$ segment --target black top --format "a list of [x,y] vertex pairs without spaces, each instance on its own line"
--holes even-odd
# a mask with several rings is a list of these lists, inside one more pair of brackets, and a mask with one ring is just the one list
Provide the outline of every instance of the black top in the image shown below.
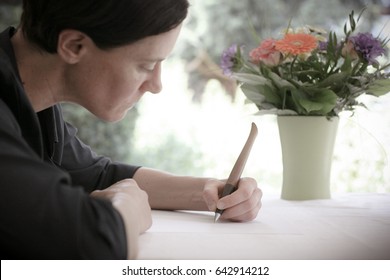
[[110,202],[89,197],[91,191],[105,188],[120,180],[132,177],[138,167],[112,162],[109,158],[98,156],[76,137],[76,129],[64,121],[59,104],[38,113],[35,113],[25,93],[18,72],[10,37],[15,33],[15,28],[9,28],[0,34],[0,255],[2,259],[124,259],[128,255],[124,225],[121,216],[113,207]]

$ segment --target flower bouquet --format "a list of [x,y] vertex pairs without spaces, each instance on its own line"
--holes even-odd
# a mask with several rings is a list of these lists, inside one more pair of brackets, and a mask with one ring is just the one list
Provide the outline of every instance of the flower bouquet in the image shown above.
[[389,74],[384,71],[390,64],[381,65],[377,59],[386,54],[385,46],[389,41],[374,36],[370,33],[361,33],[355,34],[357,23],[361,17],[361,12],[355,21],[353,10],[349,16],[349,23],[344,26],[344,38],[339,40],[335,32],[331,32],[327,35],[325,30],[308,27],[293,29],[290,25],[279,39],[269,38],[262,41],[259,46],[249,52],[249,59],[244,54],[244,46],[233,45],[222,53],[221,66],[225,74],[235,79],[241,84],[241,88],[248,99],[255,103],[261,113],[273,113],[278,115],[329,116],[327,117],[338,116],[342,110],[353,110],[356,106],[363,105],[356,99],[363,94],[378,96],[384,95],[390,91],[390,83]]
[[282,198],[290,200],[323,199],[330,198],[330,175],[333,151],[339,119],[339,113],[345,110],[353,110],[358,106],[364,106],[357,98],[364,94],[378,96],[384,95],[390,91],[389,73],[385,71],[390,64],[381,65],[379,60],[386,55],[385,46],[389,41],[374,36],[370,33],[356,33],[356,26],[362,14],[356,20],[352,11],[345,26],[343,39],[339,39],[335,33],[309,27],[294,29],[288,26],[280,39],[268,38],[260,42],[259,46],[245,55],[243,46],[233,45],[224,52],[221,59],[221,66],[225,74],[237,80],[247,98],[257,106],[260,114],[276,113],[282,149],[283,175]]

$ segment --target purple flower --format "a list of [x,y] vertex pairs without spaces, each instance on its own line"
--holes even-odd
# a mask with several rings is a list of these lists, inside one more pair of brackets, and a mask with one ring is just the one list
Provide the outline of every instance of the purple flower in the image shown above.
[[231,76],[233,72],[233,70],[237,64],[237,57],[238,48],[236,44],[234,44],[223,52],[221,58],[221,67],[223,71],[224,75]]
[[382,45],[380,41],[376,38],[374,38],[372,34],[368,33],[360,33],[355,36],[351,36],[349,39],[353,44],[356,52],[360,54],[360,56],[364,59],[370,64],[377,64],[376,58],[384,54],[385,54],[385,50]]
[[319,42],[318,49],[321,51],[326,51],[329,43],[328,42],[320,41]]

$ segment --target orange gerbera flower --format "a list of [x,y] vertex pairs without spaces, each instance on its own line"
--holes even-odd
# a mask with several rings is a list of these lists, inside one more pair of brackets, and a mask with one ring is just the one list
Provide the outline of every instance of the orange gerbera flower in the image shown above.
[[275,49],[281,52],[289,54],[296,55],[302,54],[310,52],[317,47],[318,43],[318,41],[315,36],[309,34],[301,33],[292,34],[294,33],[287,33],[284,38],[275,42]]

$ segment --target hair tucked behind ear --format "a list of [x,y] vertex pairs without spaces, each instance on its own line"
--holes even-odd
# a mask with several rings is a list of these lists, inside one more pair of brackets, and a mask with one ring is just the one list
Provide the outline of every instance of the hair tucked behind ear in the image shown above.
[[44,50],[51,53],[55,53],[57,49],[58,36],[61,31],[65,29],[74,29],[83,32],[91,38],[97,46],[103,49],[115,47],[131,43],[146,37],[166,32],[176,27],[186,18],[189,5],[188,0],[60,0],[23,0],[23,11],[21,21],[21,27],[26,38]]

